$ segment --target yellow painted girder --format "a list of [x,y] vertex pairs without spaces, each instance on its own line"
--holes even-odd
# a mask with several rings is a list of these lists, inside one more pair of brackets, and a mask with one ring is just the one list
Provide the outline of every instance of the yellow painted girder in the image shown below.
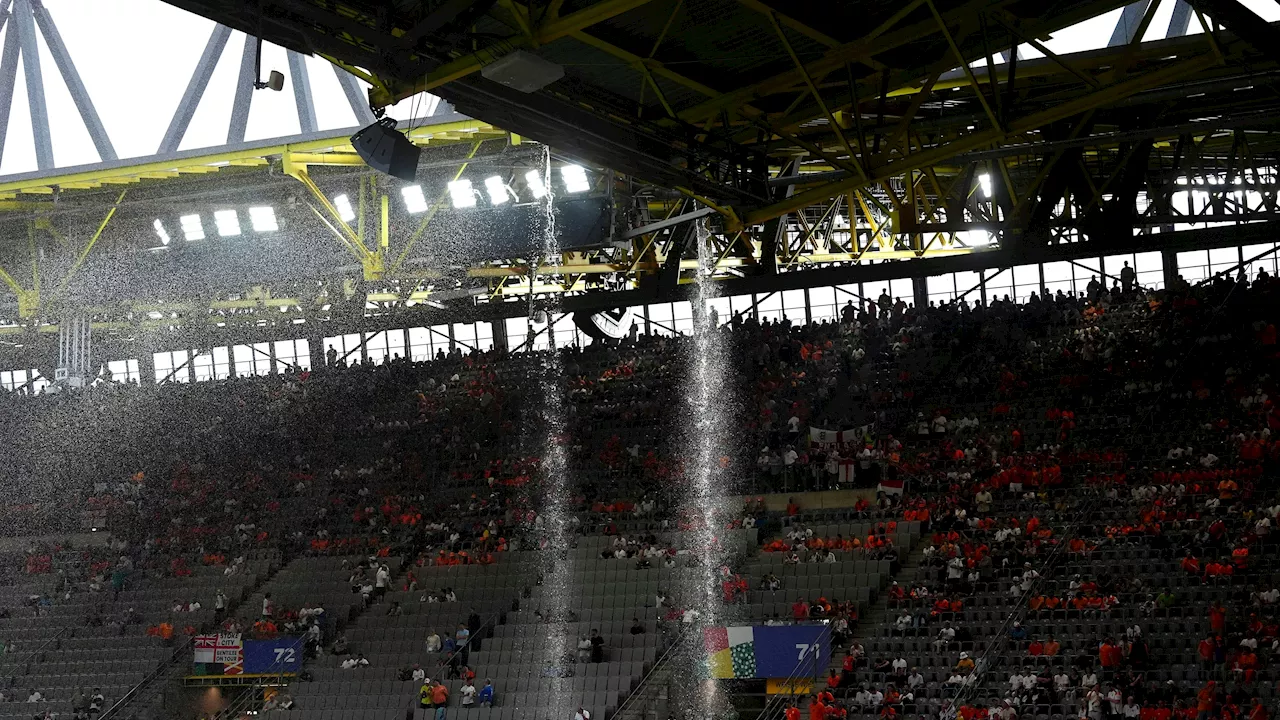
[[[231,151],[214,152],[173,160],[142,162],[129,166],[83,170],[0,183],[0,200],[13,199],[18,193],[49,195],[57,188],[66,190],[91,189],[107,184],[133,184],[145,179],[167,179],[190,173],[213,173],[226,166],[243,167],[263,167],[286,152],[321,155],[336,154],[340,156],[355,154],[348,135]],[[487,123],[476,120],[462,120],[453,122],[420,126],[407,133],[410,139],[420,145],[450,141],[444,137],[456,134],[460,141],[471,142],[481,138],[505,138],[507,132]],[[331,164],[355,164],[346,156]]]

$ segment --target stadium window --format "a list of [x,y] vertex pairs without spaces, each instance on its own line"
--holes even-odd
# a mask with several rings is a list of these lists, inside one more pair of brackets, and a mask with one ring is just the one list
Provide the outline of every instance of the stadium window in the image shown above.
[[808,311],[804,289],[782,291],[782,304],[784,316],[795,325],[805,325],[808,321]]
[[531,349],[531,345],[527,342],[530,328],[528,318],[524,317],[505,318],[505,325],[508,347],[512,351],[527,351]]
[[461,323],[457,323],[452,325],[452,337],[454,342],[454,346],[458,348],[465,354],[470,353],[476,346],[476,332],[475,325],[470,323],[465,324]]
[[409,356],[412,362],[420,362],[430,360],[432,357],[430,330],[424,327],[412,327],[407,329],[408,339]]
[[[867,300],[877,304],[882,293],[889,291],[889,283],[885,281],[862,283],[861,288],[861,296]],[[843,302],[839,304],[843,305]]]
[[541,325],[532,325],[534,334],[530,348],[535,351],[544,351],[550,348],[551,337],[550,330],[554,322],[554,316],[549,316],[549,324]]
[[369,361],[375,365],[380,365],[387,361],[387,340],[385,331],[378,331],[380,332],[366,333],[365,352]]
[[1204,250],[1195,250],[1197,251],[1178,252],[1176,258],[1178,274],[1187,282],[1194,283],[1205,279],[1209,274],[1209,253]]
[[943,275],[930,277],[926,279],[926,283],[929,300],[938,304],[942,304],[955,298],[957,291],[954,272]]
[[402,360],[407,357],[405,329],[394,329],[386,331],[388,358],[394,361],[398,359]]
[[125,360],[119,360],[107,361],[106,366],[111,373],[112,381],[117,382],[140,382],[139,364],[137,359],[129,359]]
[[[1276,276],[1276,252],[1272,252],[1248,263],[1247,274],[1251,281],[1257,278],[1259,271],[1264,270],[1270,275]],[[1243,260],[1249,260],[1274,249],[1275,243],[1253,245],[1241,247],[1241,252]]]
[[809,318],[815,323],[819,323],[825,320],[830,321],[838,319],[839,310],[836,304],[836,297],[835,288],[828,286],[809,288],[807,293]]
[[972,303],[981,298],[980,289],[981,276],[979,272],[975,271],[962,271],[954,273],[957,297],[962,298],[967,302]]
[[1073,272],[1071,263],[1066,261],[1045,263],[1043,267],[1043,273],[1045,292],[1046,296],[1053,296],[1057,293],[1069,294],[1073,289]]
[[714,310],[717,322],[720,325],[730,322],[732,314],[729,297],[719,297],[717,298],[711,298],[706,300],[706,309],[709,314]]
[[680,301],[672,303],[673,321],[673,326],[678,334],[691,335],[693,331],[692,304],[687,301]]
[[309,343],[307,339],[295,339],[275,342],[275,354],[278,374],[287,372],[292,368],[295,373],[310,370],[312,366],[311,361]]
[[755,316],[754,296],[749,295],[742,295],[730,296],[730,305],[732,315],[737,316],[744,321]]
[[492,350],[494,345],[493,334],[493,327],[492,323],[486,322],[475,322],[476,332],[476,349],[486,352]]
[[645,307],[645,311],[651,333],[655,335],[671,336],[675,335],[672,307],[670,303],[660,303],[662,304],[649,305]]
[[893,296],[895,305],[899,299],[908,305],[914,305],[915,296],[913,282],[911,278],[898,278],[890,281],[890,294]]
[[573,320],[572,314],[567,313],[555,317],[553,324],[554,339],[556,348],[562,348],[588,345],[589,341],[584,341],[585,335],[579,332]]
[[1013,267],[1013,277],[1016,300],[1021,303],[1028,301],[1032,293],[1039,295],[1041,291],[1040,278],[1040,268],[1038,264],[1033,264]]
[[251,345],[237,345],[232,347],[232,357],[234,361],[236,377],[263,376],[271,374],[271,360],[269,343],[258,343]]
[[15,370],[11,371],[0,371],[0,387],[7,391],[14,391],[26,387],[27,379],[27,370]]
[[39,394],[50,385],[49,380],[43,376],[37,369],[30,369],[29,374],[30,382],[28,386],[29,394]]
[[188,351],[184,350],[159,352],[153,354],[155,377],[157,383],[171,382],[190,383],[190,365]]
[[1095,275],[1102,283],[1100,258],[1084,258],[1071,262],[1074,279],[1073,283],[1075,292],[1081,295],[1087,294],[1087,285]]
[[1210,264],[1209,271],[1210,275],[1231,271],[1230,272],[1233,278],[1236,272],[1235,267],[1241,262],[1240,247],[1227,247],[1225,248],[1215,248],[1208,251]]
[[213,365],[213,358],[211,353],[194,354],[191,360],[191,364],[194,380],[200,382],[212,380],[214,376]]
[[766,294],[756,294],[757,308],[757,316],[761,323],[767,320],[774,321],[781,321],[783,313],[781,293],[774,292]]
[[998,300],[1013,299],[1013,291],[1012,272],[1007,268],[1002,269],[993,269],[985,271],[983,284],[986,297],[988,302],[993,302]]
[[1157,251],[1138,253],[1134,255],[1133,265],[1135,269],[1138,286],[1150,289],[1158,289],[1163,288],[1165,283],[1162,252]]

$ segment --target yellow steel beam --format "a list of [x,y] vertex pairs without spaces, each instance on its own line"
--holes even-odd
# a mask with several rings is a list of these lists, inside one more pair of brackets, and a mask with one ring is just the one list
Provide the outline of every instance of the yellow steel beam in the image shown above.
[[[1216,57],[1202,55],[1168,65],[1163,68],[1130,78],[1061,104],[1011,121],[1007,131],[1011,134],[1025,133],[1056,121],[1065,119],[1209,68],[1216,64]],[[949,143],[894,161],[868,167],[869,181],[881,181],[914,170],[944,162],[958,154],[989,146],[1005,137],[1005,131],[994,128],[968,134]],[[799,193],[778,203],[751,211],[742,219],[745,226],[760,224],[768,220],[826,200],[833,196],[868,184],[868,180],[847,178]]]
[[[936,26],[931,20],[919,22],[881,38],[904,18],[923,4],[924,0],[912,0],[890,18],[859,40],[834,48],[818,59],[804,65],[803,69],[812,76],[821,76],[843,68],[846,63],[867,61],[875,55],[907,43],[922,39],[936,33]],[[804,82],[799,69],[793,69],[704,102],[681,113],[681,118],[687,122],[699,122],[715,116],[721,111],[735,108],[759,98],[789,89]],[[988,0],[970,0],[966,4],[947,14],[948,19],[971,14],[990,4]]]
[[[393,273],[400,268],[414,246],[422,236],[431,221],[447,200],[449,194],[446,185],[446,190],[442,191],[425,215],[418,228],[406,243],[402,251],[390,267],[389,272]],[[474,143],[470,151],[455,173],[453,180],[458,180],[467,167],[469,160],[473,158],[481,145],[479,141]]]
[[[802,253],[797,260],[807,263],[852,262],[862,259],[911,259],[925,257],[953,256],[979,252],[983,249],[952,247],[927,249],[923,251],[905,250],[881,250],[863,254],[847,253]],[[634,270],[645,272],[655,272],[662,264],[662,258],[633,264],[627,263],[557,264],[538,264],[536,274],[540,277],[573,274],[600,274],[625,273]],[[470,278],[486,278],[528,277],[530,271],[528,264],[498,267],[486,266],[470,268],[467,273]],[[715,265],[716,269],[738,268],[755,266],[759,261],[753,257],[728,256],[720,259]],[[700,267],[698,259],[683,259],[680,264],[681,270],[692,270]]]
[[[190,173],[213,173],[226,166],[245,167],[266,167],[271,159],[289,153],[302,160],[302,164],[359,165],[348,135],[241,150],[216,152],[177,159],[141,162],[130,166],[92,169],[0,183],[0,198],[7,198],[14,193],[49,195],[56,189],[91,189],[106,184],[132,184],[144,179],[158,179],[171,178]],[[506,133],[490,124],[475,119],[416,127],[406,135],[416,144],[426,145],[449,133],[458,133],[468,142],[478,136],[505,137]],[[0,210],[9,209],[0,200]]]
[[75,274],[81,267],[112,218],[122,203],[127,193],[127,189],[122,190],[113,206],[109,209],[98,227],[77,257],[73,264],[64,276],[59,284],[57,291],[59,294],[63,292]]
[[819,107],[827,118],[829,126],[848,154],[847,162],[851,164],[859,177],[866,179],[866,173],[858,159],[856,154],[832,112],[822,97],[821,93],[793,48],[777,18],[773,13],[769,13],[768,17],[788,54],[792,60]]
[[738,3],[765,16],[776,17],[776,22],[818,42],[832,48],[840,46],[841,42],[808,25],[776,11],[771,7],[758,0],[737,0]]

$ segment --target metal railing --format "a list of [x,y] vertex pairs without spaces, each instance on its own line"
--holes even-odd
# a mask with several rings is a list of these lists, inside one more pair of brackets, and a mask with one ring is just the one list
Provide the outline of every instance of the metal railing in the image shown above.
[[168,671],[184,652],[191,647],[194,641],[194,637],[189,637],[186,641],[175,647],[171,655],[131,688],[106,710],[97,720],[107,720],[119,716],[125,707],[130,703],[148,686],[164,673]]
[[623,717],[625,712],[633,706],[647,689],[654,675],[670,661],[683,646],[689,644],[689,639],[698,635],[686,629],[681,622],[679,631],[662,655],[658,657],[633,690],[623,701],[615,711],[613,717]]

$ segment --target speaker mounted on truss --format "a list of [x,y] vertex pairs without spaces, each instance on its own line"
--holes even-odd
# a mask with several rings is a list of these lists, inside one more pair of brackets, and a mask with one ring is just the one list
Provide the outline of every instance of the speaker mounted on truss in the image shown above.
[[396,120],[385,117],[362,129],[350,138],[356,152],[371,168],[405,181],[411,181],[415,179],[421,149],[416,146],[402,133],[398,130]]

